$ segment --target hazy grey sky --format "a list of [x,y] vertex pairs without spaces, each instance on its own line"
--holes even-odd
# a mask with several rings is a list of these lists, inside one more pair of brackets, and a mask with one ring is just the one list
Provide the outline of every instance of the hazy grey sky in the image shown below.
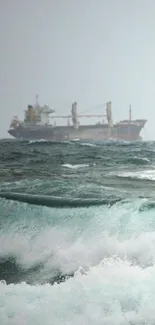
[[[24,109],[35,100],[35,94],[39,92],[41,104],[47,104],[56,109],[58,114],[68,114],[71,107],[72,101],[77,101],[81,112],[110,100],[112,100],[114,121],[128,117],[128,105],[132,103],[133,118],[147,118],[148,122],[143,133],[146,139],[155,139],[155,0],[26,0],[0,0],[0,42],[1,46],[0,55],[0,107],[1,111],[0,126],[0,137],[6,137],[12,115],[19,115],[22,119]],[[97,110],[100,115],[102,110]]]

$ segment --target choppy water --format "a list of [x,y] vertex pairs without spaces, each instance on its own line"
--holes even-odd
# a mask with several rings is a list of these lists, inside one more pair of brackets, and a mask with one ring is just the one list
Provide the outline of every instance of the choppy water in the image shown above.
[[[47,207],[42,205],[38,206],[0,198],[0,325],[7,325],[125,325],[155,324],[155,193],[155,143],[151,142],[135,143],[123,143],[89,144],[74,142],[60,143],[56,144],[47,142],[26,142],[6,141],[0,143],[0,191],[6,191],[20,193],[29,193],[33,198],[33,194],[64,197],[68,203],[74,198],[80,198],[81,204],[77,207]],[[83,203],[87,198],[100,200],[98,206],[91,206],[83,207]]]

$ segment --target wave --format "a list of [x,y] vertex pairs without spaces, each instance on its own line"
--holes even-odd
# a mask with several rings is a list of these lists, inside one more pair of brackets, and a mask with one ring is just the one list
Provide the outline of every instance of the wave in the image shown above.
[[90,166],[87,164],[79,164],[75,165],[71,164],[64,164],[61,166],[72,169],[76,169],[88,167]]
[[[44,263],[41,262],[33,266],[29,267],[24,267],[20,265],[17,257],[9,256],[10,257],[6,257],[0,258],[0,281],[6,281],[7,284],[15,283],[16,284],[21,282],[24,281],[29,284],[34,284],[34,278],[36,278],[35,283],[41,284],[39,278],[37,282],[37,274],[41,273],[43,271],[44,267]],[[74,276],[74,273],[68,274],[67,275],[63,274],[57,269],[56,268],[55,272],[52,271],[51,277],[48,278],[48,282],[52,285],[56,282],[56,283],[60,283],[65,281],[70,277]],[[45,282],[43,281],[42,285]]]
[[91,143],[87,142],[89,143],[80,142],[79,145],[84,146],[93,147],[97,147],[98,145],[94,143]]
[[[1,150],[1,174],[4,168],[10,168],[12,174],[15,164],[20,169],[26,170],[25,174],[26,180],[20,180],[16,177],[9,183],[1,184],[0,193],[0,271],[0,324],[30,324],[47,325],[51,324],[60,325],[67,324],[84,325],[109,325],[119,324],[146,325],[155,323],[154,303],[155,297],[155,283],[154,279],[155,269],[155,221],[154,184],[153,179],[154,175],[155,157],[154,145],[142,143],[127,144],[115,143],[98,144],[96,148],[85,144],[75,143],[69,147],[70,143],[41,143],[31,144],[22,142],[10,145],[9,150],[5,144]],[[14,158],[6,160],[9,153]],[[95,162],[97,167],[92,167]],[[144,181],[149,178],[150,182]],[[87,164],[86,168],[81,166]]]
[[155,208],[155,201],[148,201],[144,203],[140,206],[139,211],[141,212],[150,210],[154,210]]
[[[110,208],[108,206],[98,207],[94,207],[80,211],[78,209],[74,210],[52,210],[44,208],[25,206],[21,204],[16,205],[12,204],[5,204],[4,207],[6,214],[1,222],[0,243],[0,260],[1,264],[0,273],[0,279],[7,280],[8,283],[25,281],[32,284],[53,283],[69,276],[73,276],[80,266],[85,270],[92,265],[96,265],[104,258],[118,255],[121,260],[127,258],[133,266],[138,265],[142,268],[147,268],[151,265],[155,265],[155,257],[154,253],[155,241],[155,232],[154,209],[140,211],[140,207],[148,201],[141,198],[141,200],[124,203],[118,203]],[[9,220],[8,215],[10,210],[14,215],[14,220]],[[15,282],[15,272],[17,272],[17,278]]]
[[1,192],[0,194],[0,198],[4,198],[8,200],[11,200],[21,202],[29,203],[29,204],[42,206],[58,208],[69,208],[73,207],[75,208],[80,207],[84,207],[104,205],[112,205],[119,201],[121,201],[121,198],[111,199],[102,199],[90,198],[92,199],[84,198],[86,199],[78,198],[67,198],[51,196],[43,195],[33,195],[24,193],[8,192]]
[[85,275],[81,275],[81,269],[76,273],[75,277],[70,279],[60,285],[56,284],[52,286],[48,284],[41,286],[31,286],[24,283],[15,285],[11,284],[7,286],[5,282],[0,282],[1,301],[0,308],[0,316],[1,324],[22,324],[24,319],[25,324],[52,324],[61,325],[65,323],[69,325],[76,324],[74,325],[83,324],[88,325],[92,324],[99,325],[103,324],[108,325],[122,324],[145,325],[155,323],[154,302],[155,298],[154,281],[154,276],[155,266],[144,270],[137,266],[132,266],[129,262],[120,260],[119,258],[104,259],[98,266],[89,268]]
[[123,178],[139,179],[140,180],[148,180],[155,181],[155,170],[143,170],[139,171],[135,171],[127,172],[123,172],[117,175],[118,177]]
[[37,140],[29,140],[29,144],[38,143],[51,142],[49,140],[41,139]]
[[147,165],[151,163],[149,159],[145,157],[137,156],[133,156],[135,157],[131,157],[128,159],[126,159],[126,163],[129,164],[129,163],[137,165]]

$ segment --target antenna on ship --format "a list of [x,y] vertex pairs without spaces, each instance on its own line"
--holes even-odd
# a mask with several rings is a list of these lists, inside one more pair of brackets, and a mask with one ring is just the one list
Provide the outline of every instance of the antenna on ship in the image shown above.
[[130,104],[129,106],[129,119],[130,123],[132,119],[132,109]]
[[39,96],[40,95],[36,94],[36,107],[40,106],[39,105]]
[[111,108],[112,104],[110,100],[109,102],[107,102],[106,114],[108,123],[108,138],[111,138],[112,131],[113,125],[112,110],[112,106]]

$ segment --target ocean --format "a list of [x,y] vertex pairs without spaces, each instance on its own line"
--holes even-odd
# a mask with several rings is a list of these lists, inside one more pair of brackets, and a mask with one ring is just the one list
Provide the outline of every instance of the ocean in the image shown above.
[[[140,142],[130,143],[124,142],[88,143],[74,142],[54,143],[42,141],[0,141],[0,192],[7,198],[0,198],[0,325],[135,325],[155,325],[155,314],[154,310],[155,298],[155,142]],[[10,200],[9,195],[15,195],[15,200]],[[27,202],[22,202],[27,193]],[[50,203],[47,207],[47,197]],[[36,195],[38,201],[35,205]]]

